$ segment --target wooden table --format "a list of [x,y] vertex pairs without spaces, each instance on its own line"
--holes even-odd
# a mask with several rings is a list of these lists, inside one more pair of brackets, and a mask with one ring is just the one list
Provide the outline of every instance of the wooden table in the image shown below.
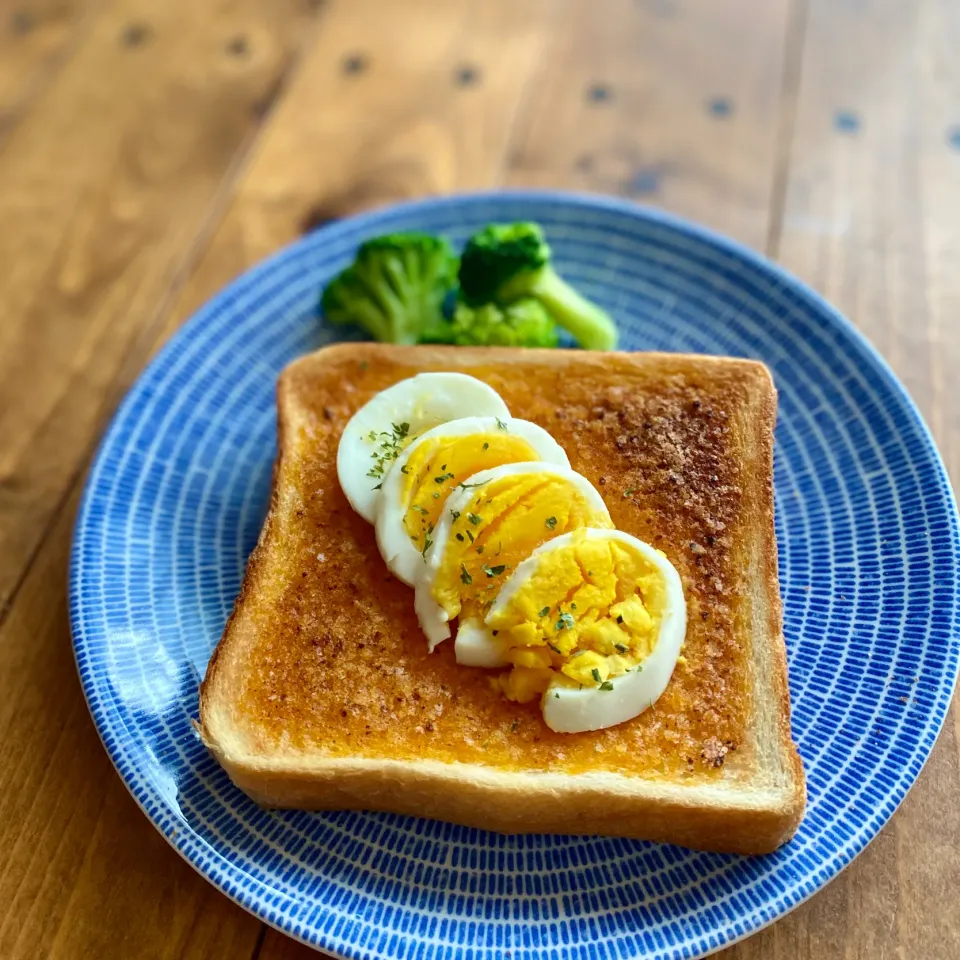
[[[81,697],[70,648],[64,581],[71,527],[86,466],[111,412],[158,345],[204,300],[242,269],[317,224],[395,199],[496,185],[560,187],[620,194],[695,218],[773,256],[840,306],[878,346],[922,406],[955,479],[960,478],[960,405],[951,379],[960,369],[960,6],[953,0],[250,0],[0,0],[0,823],[0,956],[7,958],[303,958],[314,955],[241,911],[179,859],[136,807],[106,759]],[[960,954],[960,772],[956,715],[952,713],[925,772],[897,815],[860,858],[830,886],[773,927],[722,955],[726,958],[955,960]]]

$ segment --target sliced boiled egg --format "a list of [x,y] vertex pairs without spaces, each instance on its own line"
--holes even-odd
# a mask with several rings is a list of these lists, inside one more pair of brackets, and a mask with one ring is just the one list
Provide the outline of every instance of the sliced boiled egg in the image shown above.
[[459,618],[455,647],[457,661],[468,666],[494,667],[507,666],[506,649],[482,619],[509,576],[538,546],[564,533],[583,527],[608,528],[614,527],[599,491],[584,477],[563,465],[541,461],[504,464],[472,475],[467,486],[451,494],[433,532],[434,543],[417,576],[415,607],[432,652],[436,644],[450,636],[449,621]]
[[540,697],[545,724],[555,731],[569,733],[603,729],[633,718],[653,704],[666,689],[679,655],[686,631],[686,606],[679,574],[663,553],[643,541],[617,530],[587,528],[565,534],[541,545],[512,572],[484,619],[513,669],[500,675],[499,683],[507,698],[523,703]]
[[[389,569],[403,582],[413,585],[424,565],[436,538],[435,532],[443,517],[449,495],[459,490],[482,496],[483,486],[476,486],[475,474],[506,463],[542,461],[568,468],[569,463],[563,448],[542,428],[528,421],[494,417],[467,417],[440,425],[422,434],[404,449],[385,476],[376,511],[376,531],[378,546]],[[487,558],[492,565],[500,562],[492,555]]]
[[498,393],[482,381],[462,373],[438,372],[420,374],[401,381],[380,392],[356,412],[345,427],[338,447],[337,466],[339,482],[351,506],[370,523],[374,522],[381,483],[406,446],[417,436],[445,422],[468,416],[508,418],[509,410]]

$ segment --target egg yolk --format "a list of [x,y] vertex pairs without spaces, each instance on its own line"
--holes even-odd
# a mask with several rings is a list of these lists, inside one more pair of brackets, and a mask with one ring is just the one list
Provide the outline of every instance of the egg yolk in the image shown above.
[[642,662],[655,648],[666,601],[663,577],[648,559],[621,542],[583,535],[565,547],[542,554],[530,576],[503,607],[487,617],[486,622],[504,642],[512,669],[498,677],[501,688],[509,699],[524,703],[539,697],[554,679],[568,686],[598,687],[632,670],[642,669]]
[[425,550],[450,493],[478,472],[508,463],[541,460],[529,442],[504,430],[493,433],[441,437],[419,444],[400,471],[406,476],[401,491],[405,530],[420,551]]
[[566,532],[585,527],[613,528],[606,510],[597,510],[577,486],[564,478],[546,473],[526,473],[504,476],[478,487],[468,506],[453,514],[450,536],[432,590],[433,597],[451,618],[483,618],[500,588],[513,569],[543,543]]

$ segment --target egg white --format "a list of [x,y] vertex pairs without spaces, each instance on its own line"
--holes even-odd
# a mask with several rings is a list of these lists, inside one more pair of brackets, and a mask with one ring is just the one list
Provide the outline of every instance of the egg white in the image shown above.
[[[434,598],[432,592],[452,531],[452,512],[464,513],[469,509],[473,493],[473,489],[462,489],[451,495],[441,519],[434,531],[434,542],[425,564],[421,563],[416,580],[415,608],[422,628],[427,637],[430,651],[451,635],[447,614]],[[469,479],[469,483],[485,483],[498,480],[506,476],[537,473],[553,475],[569,483],[582,494],[592,510],[610,517],[602,497],[590,481],[568,467],[542,461],[533,461],[501,465],[478,473]],[[493,637],[491,629],[479,618],[460,620],[455,643],[456,660],[462,665],[493,668],[507,665],[505,648]]]
[[[414,436],[449,421],[468,416],[509,418],[509,410],[498,393],[482,381],[461,372],[421,373],[401,381],[380,392],[356,412],[345,427],[338,447],[337,469],[340,485],[350,504],[368,522],[374,523],[379,495],[378,480],[367,475],[376,462],[374,456],[379,448],[381,431],[390,432],[393,424],[409,423],[409,435]],[[385,475],[389,473],[393,463],[386,461]],[[371,431],[378,437],[375,441],[370,439]]]
[[[442,424],[420,436],[404,450],[384,479],[376,510],[376,533],[379,549],[389,569],[401,580],[414,587],[426,561],[411,540],[404,526],[406,507],[402,502],[403,468],[420,445],[439,438],[493,433],[504,428],[513,435],[526,441],[542,461],[564,467],[570,467],[566,452],[547,431],[531,421],[492,417],[467,417]],[[447,503],[460,493],[471,494],[471,490],[459,490],[449,496]],[[437,541],[435,529],[434,544],[427,553],[427,564]],[[478,480],[473,476],[464,481],[474,483]]]
[[665,594],[665,606],[656,643],[650,655],[640,663],[640,668],[612,679],[610,691],[590,687],[574,688],[567,686],[560,680],[554,680],[543,694],[541,706],[545,723],[555,732],[572,733],[603,729],[632,719],[650,707],[666,689],[675,667],[686,633],[686,606],[681,579],[676,569],[662,553],[643,541],[619,530],[589,529],[564,534],[542,545],[520,564],[504,584],[487,618],[495,618],[532,576],[542,556],[546,553],[569,546],[575,536],[618,541],[643,555],[662,575]]
[[[506,645],[493,636],[491,631],[480,618],[467,618],[459,623],[455,641],[455,656],[458,663],[464,666],[483,668],[498,668],[507,666],[509,662],[506,658],[507,649]],[[449,628],[445,631],[449,637]],[[430,646],[431,652],[435,644]]]

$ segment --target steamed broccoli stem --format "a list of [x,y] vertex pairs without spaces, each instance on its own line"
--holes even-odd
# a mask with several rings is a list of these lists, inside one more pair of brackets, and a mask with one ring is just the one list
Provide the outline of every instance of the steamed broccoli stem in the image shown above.
[[534,297],[543,305],[557,323],[569,331],[582,347],[595,350],[614,349],[617,341],[617,329],[611,317],[578,293],[556,273],[551,264],[552,253],[538,224],[530,222],[518,222],[510,224],[490,224],[470,238],[462,254],[459,276],[462,298],[474,307],[490,301],[504,307],[521,297]]
[[617,328],[612,319],[606,312],[581,295],[578,291],[561,278],[551,266],[546,266],[534,271],[525,271],[506,284],[500,291],[500,300],[508,300],[515,296],[534,296],[543,304],[556,322],[573,336],[581,347],[591,350],[612,350],[616,348],[618,337]]

